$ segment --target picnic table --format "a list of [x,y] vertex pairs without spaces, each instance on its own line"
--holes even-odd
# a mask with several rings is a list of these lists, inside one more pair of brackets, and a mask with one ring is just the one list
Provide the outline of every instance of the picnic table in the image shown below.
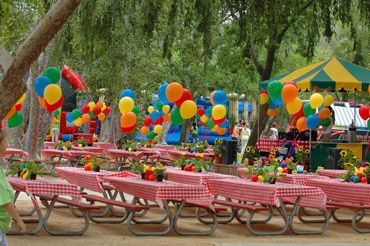
[[361,233],[370,233],[370,228],[360,228],[358,224],[363,218],[365,215],[369,215],[370,205],[370,185],[368,184],[345,182],[335,179],[310,179],[306,181],[306,185],[319,188],[323,190],[327,196],[328,204],[331,204],[340,208],[349,208],[353,210],[353,215],[352,219],[342,219],[337,216],[335,210],[332,215],[334,219],[338,222],[351,222],[354,230]]
[[93,147],[98,147],[106,149],[117,149],[117,147],[115,143],[101,142],[94,142],[93,145]]
[[[217,220],[213,212],[213,208],[212,204],[213,196],[203,185],[192,185],[184,184],[168,181],[159,182],[147,181],[139,178],[127,177],[118,177],[108,176],[103,179],[112,185],[119,191],[134,196],[133,204],[140,198],[154,202],[164,211],[165,215],[162,219],[155,221],[148,221],[138,220],[134,213],[130,214],[128,221],[128,230],[136,235],[167,235],[172,229],[177,233],[181,235],[210,235],[216,228],[217,224]],[[183,232],[178,226],[179,215],[183,207],[187,203],[206,208],[213,216],[214,220],[209,231],[203,232]],[[139,231],[133,228],[133,223],[140,224],[160,224],[168,220],[168,225],[163,230],[153,231],[153,229],[149,232]],[[174,202],[176,205],[176,211],[174,216],[169,207],[169,202]]]
[[329,177],[325,176],[321,176],[314,174],[285,174],[284,176],[280,177],[277,181],[280,183],[294,184],[301,185],[305,185],[306,181],[310,179],[329,179]]
[[44,141],[42,147],[42,149],[55,149],[55,144],[57,143],[53,142]]
[[[316,187],[278,183],[280,184],[271,184],[254,182],[244,179],[232,179],[210,179],[206,181],[210,192],[216,196],[220,196],[224,197],[229,201],[223,201],[217,200],[213,203],[232,206],[237,209],[245,209],[249,211],[246,222],[248,231],[255,235],[279,235],[284,233],[290,228],[293,233],[300,234],[320,234],[326,231],[329,221],[329,214],[326,210],[326,194],[320,189]],[[306,207],[318,209],[324,213],[325,220],[323,228],[313,231],[304,231],[296,229],[293,224],[293,218],[298,212],[300,207]],[[272,208],[277,208],[284,221],[284,225],[282,229],[275,231],[263,231],[254,229],[251,225],[254,223],[261,223],[266,224],[272,219]],[[264,211],[269,212],[268,219],[261,221],[253,221],[254,212]],[[287,204],[293,204],[293,209],[290,215],[287,213],[285,208]],[[248,205],[247,202],[252,203],[260,204],[263,206]],[[268,206],[268,211],[264,206]],[[231,202],[235,200],[238,202]]]
[[[17,161],[24,158],[28,159],[29,158],[29,154],[25,151],[20,149],[8,148],[7,148],[4,153],[0,156],[3,161],[4,161],[4,158],[10,165],[13,161]],[[5,162],[4,163],[5,165]]]
[[[188,159],[201,159],[208,160],[212,161],[214,157],[215,156],[210,153],[193,153],[186,151],[169,150],[165,150],[171,160],[175,160],[181,158],[179,157],[184,156]],[[163,150],[160,151],[163,152]]]
[[91,152],[99,154],[103,154],[105,151],[105,149],[100,147],[91,147],[89,146],[83,147],[74,146],[73,145],[72,150],[83,151]]
[[[16,192],[14,201],[15,203],[20,193],[23,192],[29,196],[33,205],[33,210],[28,215],[36,214],[38,218],[38,225],[27,232],[30,235],[35,235],[43,228],[51,235],[81,235],[89,228],[89,220],[85,210],[81,210],[85,220],[84,226],[79,231],[68,231],[52,230],[48,224],[48,220],[55,206],[55,202],[66,202],[70,205],[81,206],[81,208],[89,209],[93,207],[87,204],[83,205],[77,201],[81,198],[81,194],[76,185],[54,181],[48,180],[24,180],[20,178],[8,177],[8,181]],[[50,200],[46,207],[46,211],[43,215],[40,209],[40,205],[37,200],[36,197],[46,198]],[[72,196],[74,200],[68,200],[64,198],[59,198],[59,196]],[[20,234],[16,232],[10,232],[10,234]]]
[[343,170],[338,170],[322,169],[317,169],[317,171],[318,175],[330,177],[328,178],[335,178],[333,179],[340,178],[338,177],[346,172],[347,171]]

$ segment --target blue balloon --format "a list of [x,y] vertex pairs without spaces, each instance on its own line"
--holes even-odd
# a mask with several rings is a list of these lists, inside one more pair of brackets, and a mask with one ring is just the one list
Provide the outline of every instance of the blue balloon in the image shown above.
[[155,110],[150,114],[151,119],[154,121],[158,119],[160,115],[159,116],[159,111]]
[[205,112],[205,114],[207,117],[211,117],[212,116],[212,112],[213,106],[209,107],[208,107]]
[[278,108],[279,107],[276,103],[276,102],[272,100],[272,101],[268,103],[269,107],[269,108],[274,109]]
[[45,76],[38,76],[34,82],[34,87],[38,96],[43,97],[44,97],[44,91],[46,87],[50,84],[51,84],[51,82],[49,78]]
[[226,93],[222,90],[217,90],[214,94],[213,96],[213,100],[216,105],[219,104],[226,104],[227,102],[227,98]]
[[318,108],[318,112],[319,111],[325,107],[322,105]]
[[74,121],[74,117],[73,117],[72,113],[68,113],[66,116],[66,120],[70,123],[72,123]]
[[133,98],[131,99],[135,99],[135,95],[134,91],[128,88],[127,88],[123,90],[120,95],[120,99],[127,96],[128,97]]
[[319,123],[320,125],[320,120],[318,116],[314,114],[309,116],[308,116],[306,120],[306,124],[309,129],[312,129],[318,127]]
[[158,92],[158,98],[165,104],[169,104],[169,102],[166,96],[166,91],[168,84],[167,82],[163,84],[159,87]]
[[159,111],[159,115],[162,116],[164,115],[164,112],[163,111]]
[[282,101],[282,97],[279,97],[279,98],[275,100],[273,98],[272,100],[277,107],[279,107],[284,104],[283,99]]
[[228,128],[229,127],[229,123],[227,119],[222,123],[221,122],[220,127],[224,128]]

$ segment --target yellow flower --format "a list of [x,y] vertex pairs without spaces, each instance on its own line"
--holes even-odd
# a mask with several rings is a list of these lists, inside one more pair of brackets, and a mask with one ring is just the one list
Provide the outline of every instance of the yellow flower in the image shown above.
[[248,154],[251,150],[251,147],[249,145],[246,149],[246,151]]
[[342,150],[341,152],[340,150],[340,155],[343,157],[347,156],[347,151],[346,150]]
[[255,153],[255,149],[253,149],[250,151],[254,154]]
[[357,156],[353,156],[354,159],[357,159]]
[[297,149],[299,151],[303,151],[303,146],[298,146]]
[[223,141],[222,139],[219,139],[218,142],[219,143],[221,144]]
[[309,150],[307,149],[306,148],[305,153],[309,153]]

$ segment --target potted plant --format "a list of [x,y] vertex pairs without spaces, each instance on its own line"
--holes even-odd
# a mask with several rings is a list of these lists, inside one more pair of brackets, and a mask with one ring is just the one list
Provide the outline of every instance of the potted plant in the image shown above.
[[9,164],[6,174],[6,176],[16,176],[20,177],[20,175],[24,167],[25,163],[21,162],[13,162]]
[[109,162],[109,160],[105,158],[93,156],[87,155],[81,159],[81,162],[84,166],[84,170],[89,171],[101,172],[100,171],[102,167],[102,166],[106,166]]
[[178,167],[182,170],[184,170],[184,169],[187,164],[188,163],[184,154],[182,154],[181,157],[174,161],[174,165]]
[[368,166],[365,168],[364,169],[363,174],[366,179],[368,185],[369,183],[370,185],[370,167]]
[[341,150],[340,153],[340,158],[337,164],[343,168],[351,167],[349,165],[345,165],[346,163],[350,163],[354,165],[355,166],[357,166],[360,162],[351,150],[347,149],[348,150]]
[[68,141],[67,142],[59,141],[55,143],[55,148],[59,150],[71,150],[73,146],[72,142]]
[[210,164],[210,163],[202,159],[197,159],[199,160],[194,160],[195,165],[194,166],[194,171],[197,172],[204,172],[208,171]]
[[301,165],[305,167],[304,169],[307,170],[308,168],[309,155],[309,151],[308,149],[304,150],[303,146],[298,146],[295,155],[296,163]]
[[85,138],[80,137],[76,140],[75,144],[79,147],[86,147],[88,142],[89,141]]
[[142,179],[145,179],[145,166],[144,161],[140,160],[141,161],[132,161],[129,165],[131,169],[132,172],[140,174]]
[[164,165],[160,162],[157,162],[153,172],[153,176],[155,176],[156,180],[156,181],[161,182],[162,182],[165,177],[166,179],[166,175],[165,173],[166,169]]
[[20,178],[28,180],[36,180],[38,173],[39,175],[43,174],[44,170],[43,166],[34,162],[34,161],[31,160],[25,163],[19,162],[15,162],[10,165],[8,170],[7,175],[11,175],[13,176],[18,175]]
[[294,170],[296,173],[297,169],[297,163],[293,162],[293,158],[287,158],[285,161],[286,167],[288,170],[288,174],[292,174]]
[[221,159],[222,149],[223,140],[221,139],[216,139],[214,143],[213,148],[215,156],[215,163],[217,164],[221,163]]
[[253,165],[255,160],[255,159],[259,157],[259,150],[253,146],[247,146],[245,150],[244,157],[247,158],[248,162],[249,165]]

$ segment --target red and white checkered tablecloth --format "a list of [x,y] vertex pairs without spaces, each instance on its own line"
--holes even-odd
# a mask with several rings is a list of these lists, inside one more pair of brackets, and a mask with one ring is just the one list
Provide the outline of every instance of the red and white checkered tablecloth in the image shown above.
[[116,144],[112,143],[100,142],[94,142],[93,145],[94,147],[98,147],[106,149],[117,149],[117,148]]
[[11,148],[7,148],[3,154],[1,155],[3,156],[7,156],[14,155],[18,154],[23,156],[25,157],[29,157],[29,156],[28,152],[24,151],[25,150]]
[[12,186],[14,190],[18,191],[25,192],[31,197],[32,201],[37,208],[39,206],[34,196],[34,194],[59,195],[72,196],[78,199],[82,198],[77,186],[73,184],[70,184],[62,182],[47,180],[24,180],[20,178],[8,177],[8,181]]
[[222,196],[233,199],[264,204],[264,205],[281,206],[279,199],[286,200],[291,200],[297,197],[302,197],[300,204],[301,206],[306,207],[325,209],[326,205],[326,195],[320,188],[299,185],[285,184],[269,184],[256,182],[252,182],[246,179],[209,179],[207,182],[211,193],[215,195]]
[[330,177],[328,178],[335,178],[333,179],[340,178],[338,177],[346,172],[347,171],[343,170],[337,170],[321,169],[317,169],[317,171],[318,175]]
[[210,153],[191,153],[187,151],[168,150],[167,150],[165,150],[171,160],[176,160],[180,158],[181,156],[185,156],[188,159],[210,159],[214,157],[214,153],[213,155]]
[[141,160],[144,155],[145,154],[141,151],[128,151],[120,149],[109,149],[105,151],[105,156],[112,159],[124,158],[128,158],[136,160]]
[[97,192],[102,192],[103,188],[101,184],[102,178],[106,176],[112,176],[125,177],[127,176],[138,177],[138,175],[130,172],[125,171],[121,172],[111,172],[102,170],[99,172],[90,171],[86,171],[82,168],[68,167],[56,167],[56,172],[58,176],[66,180],[70,183],[78,186],[82,188]]
[[241,167],[237,168],[237,170],[239,174],[240,177],[245,178],[249,178],[247,174],[248,169],[245,167]]
[[166,173],[168,176],[168,180],[175,182],[193,185],[206,185],[208,179],[213,179],[232,178],[238,178],[235,176],[224,174],[210,172],[200,173],[193,172],[181,170],[177,168],[168,168],[166,169]]
[[55,149],[55,144],[57,143],[53,142],[50,142],[44,141],[42,147],[42,149]]
[[137,197],[156,202],[163,209],[165,200],[174,201],[182,201],[191,202],[203,205],[213,210],[214,209],[212,204],[213,196],[205,186],[201,185],[192,185],[184,184],[168,181],[159,182],[151,181],[147,181],[139,178],[125,177],[104,177],[103,179],[113,185],[116,189],[120,191],[131,195]]
[[91,152],[101,154],[105,152],[105,149],[104,148],[96,147],[80,147],[74,146],[73,145],[72,150],[82,151],[86,152],[84,151]]
[[357,183],[343,182],[337,179],[310,179],[306,181],[306,185],[321,188],[326,194],[328,200],[350,203],[359,204],[365,204],[370,205],[370,185],[368,184]]
[[294,184],[301,185],[305,185],[305,182],[309,179],[329,179],[329,177],[316,175],[317,174],[286,174],[278,179],[277,181],[280,183]]
[[282,140],[264,139],[259,139],[256,144],[257,148],[261,151],[269,152],[272,149],[276,149],[284,146],[284,142],[288,141],[292,142],[294,147],[301,146],[303,146],[304,149],[308,149],[309,147],[309,142],[307,141],[300,141],[286,140]]

